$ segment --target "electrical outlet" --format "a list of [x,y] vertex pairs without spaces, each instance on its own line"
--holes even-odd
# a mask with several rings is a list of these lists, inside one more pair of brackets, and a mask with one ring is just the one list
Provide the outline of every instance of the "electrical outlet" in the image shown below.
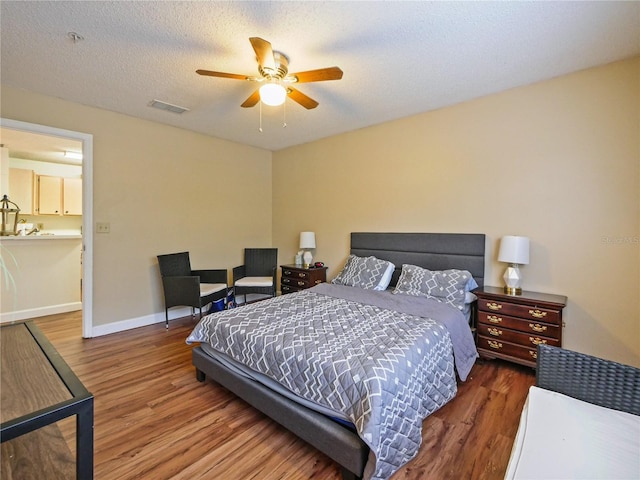
[[108,222],[97,222],[96,225],[96,233],[110,233],[110,223]]

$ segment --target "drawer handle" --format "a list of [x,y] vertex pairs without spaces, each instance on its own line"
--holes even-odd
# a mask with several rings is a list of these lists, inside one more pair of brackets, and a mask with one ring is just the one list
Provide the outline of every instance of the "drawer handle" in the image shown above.
[[289,270],[285,270],[284,273],[286,275],[291,275],[292,272]]
[[534,345],[545,344],[547,343],[547,341],[539,338],[540,337],[529,337],[530,342]]
[[537,324],[531,324],[530,322],[529,326],[533,331],[538,332],[543,332],[547,330],[547,327],[536,323]]
[[322,283],[323,283],[323,281],[319,279],[315,281],[315,283],[316,285]]
[[291,282],[291,279],[287,278],[282,278],[281,281],[282,283],[287,284]]
[[535,318],[542,318],[546,317],[547,313],[548,312],[543,312],[537,309],[535,310],[529,310],[529,314]]
[[487,303],[487,307],[491,310],[497,311],[495,310],[501,310],[502,306],[503,305],[499,304],[493,302],[491,303]]
[[503,332],[500,330],[496,328],[493,328],[489,327],[488,329],[488,333],[493,336],[501,336]]
[[529,352],[530,356],[534,359],[537,359],[537,353],[538,352],[529,350]]
[[304,286],[305,284],[305,282],[299,281],[297,282],[298,286]]
[[302,278],[306,277],[306,273],[301,272],[297,274],[299,275],[298,276],[301,278]]
[[500,343],[495,341],[489,340],[488,343],[489,347],[493,348],[494,349],[501,349],[503,345]]
[[489,322],[496,324],[498,324],[502,322],[502,318],[501,317],[493,316],[489,315],[487,318]]

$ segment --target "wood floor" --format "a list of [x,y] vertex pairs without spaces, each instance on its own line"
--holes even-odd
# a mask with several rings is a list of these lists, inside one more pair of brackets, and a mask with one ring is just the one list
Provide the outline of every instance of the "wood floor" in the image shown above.
[[[81,339],[81,312],[39,318],[36,322],[83,383],[95,395],[95,479],[100,480],[151,479],[219,479],[304,480],[308,479],[337,480],[341,478],[336,464],[212,381],[198,383],[191,365],[191,348],[184,341],[195,324],[191,318],[173,320],[168,331],[160,324],[91,339]],[[468,380],[459,384],[458,396],[423,423],[423,444],[417,457],[397,473],[392,479],[503,479],[525,397],[535,379],[533,370],[498,361],[479,361],[474,367]]]

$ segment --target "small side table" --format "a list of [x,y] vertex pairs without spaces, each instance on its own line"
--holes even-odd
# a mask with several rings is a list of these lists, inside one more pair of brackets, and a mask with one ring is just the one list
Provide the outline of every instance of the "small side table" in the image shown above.
[[[0,410],[0,436],[3,454],[1,458],[2,477],[9,477],[14,469],[19,467],[22,474],[31,478],[67,479],[93,480],[94,412],[94,399],[34,322],[28,322],[1,326],[1,346],[0,353],[2,369],[1,385],[3,401]],[[73,457],[56,423],[61,419],[76,416],[76,447],[74,472]],[[26,457],[21,455],[25,452],[30,452]],[[16,456],[9,452],[20,452]]]
[[301,265],[281,265],[282,272],[281,279],[281,293],[283,294],[290,293],[310,288],[320,283],[326,282],[326,275],[327,267],[310,267],[306,268]]
[[566,296],[525,291],[520,295],[505,295],[503,288],[486,286],[472,292],[478,297],[477,348],[481,357],[490,359],[497,358],[532,367],[536,367],[537,345],[541,343],[561,347],[562,343],[562,311],[568,301]]

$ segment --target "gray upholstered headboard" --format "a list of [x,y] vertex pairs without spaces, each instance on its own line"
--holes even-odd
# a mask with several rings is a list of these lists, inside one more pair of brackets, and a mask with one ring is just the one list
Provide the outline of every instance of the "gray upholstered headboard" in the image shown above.
[[391,284],[395,286],[403,264],[410,264],[433,270],[459,269],[469,271],[480,287],[484,286],[485,242],[485,234],[417,233],[369,233],[353,232],[351,236],[351,253],[360,256],[371,256],[390,261],[397,266]]

